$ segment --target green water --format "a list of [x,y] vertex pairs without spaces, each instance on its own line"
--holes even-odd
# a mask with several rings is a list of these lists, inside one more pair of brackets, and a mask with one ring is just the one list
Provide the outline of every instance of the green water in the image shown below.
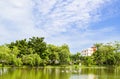
[[0,79],[120,79],[120,70],[115,69],[111,68],[81,68],[77,69],[65,68],[0,68]]

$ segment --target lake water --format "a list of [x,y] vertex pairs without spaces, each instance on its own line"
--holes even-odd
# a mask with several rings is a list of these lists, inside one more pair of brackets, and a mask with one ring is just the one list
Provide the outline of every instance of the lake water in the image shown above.
[[120,79],[120,70],[115,69],[111,68],[81,68],[77,69],[65,68],[0,68],[0,79]]

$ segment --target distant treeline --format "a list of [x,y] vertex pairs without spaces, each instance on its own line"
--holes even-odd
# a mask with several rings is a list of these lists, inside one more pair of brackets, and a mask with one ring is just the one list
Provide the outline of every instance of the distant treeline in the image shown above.
[[0,46],[0,62],[2,65],[2,66],[6,65],[15,66],[37,66],[35,67],[39,66],[54,65],[72,65],[76,64],[76,65],[81,63],[83,65],[88,65],[86,66],[95,65],[112,65],[119,66],[120,64],[120,42],[117,41],[117,42],[102,44],[101,42],[93,45],[97,47],[97,51],[91,56],[80,56],[82,55],[78,52],[75,54],[71,54],[69,50],[69,46],[65,44],[61,45],[62,46],[57,46],[50,44],[48,44],[45,42],[43,37],[32,37],[32,38],[20,40],[16,40],[15,42],[11,42],[10,44],[7,44]]

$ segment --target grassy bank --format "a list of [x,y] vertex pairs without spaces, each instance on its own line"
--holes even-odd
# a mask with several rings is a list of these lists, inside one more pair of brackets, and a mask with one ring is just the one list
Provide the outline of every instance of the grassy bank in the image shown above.
[[[75,65],[57,65],[51,66],[53,65],[43,66],[37,66],[39,67],[33,66],[28,66],[24,65],[19,67],[10,65],[4,65],[5,68],[14,68],[12,67],[19,68],[71,68],[75,69],[84,68],[107,68],[109,66],[99,66],[95,65],[89,66],[81,65],[83,66]],[[0,65],[1,69],[3,67],[1,63]],[[120,67],[118,67],[119,68],[120,70]]]

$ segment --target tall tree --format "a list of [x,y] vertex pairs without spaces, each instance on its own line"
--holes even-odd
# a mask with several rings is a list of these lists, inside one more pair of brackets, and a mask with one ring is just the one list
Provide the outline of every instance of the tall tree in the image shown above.
[[59,53],[59,58],[60,64],[69,64],[70,62],[70,53],[68,45],[65,44],[61,46],[60,49],[61,49]]
[[54,65],[59,63],[56,62],[59,61],[59,57],[58,53],[60,52],[60,48],[57,46],[49,44],[48,46],[47,44],[47,51],[49,56],[50,64]]
[[33,37],[29,39],[28,44],[29,48],[32,48],[34,51],[33,52],[38,54],[43,60],[44,58],[44,56],[46,52],[45,53],[46,49],[46,43],[44,42],[44,38],[42,36],[41,38],[37,37]]
[[76,54],[71,55],[71,59],[74,64],[79,64],[81,60],[81,53],[77,52]]

